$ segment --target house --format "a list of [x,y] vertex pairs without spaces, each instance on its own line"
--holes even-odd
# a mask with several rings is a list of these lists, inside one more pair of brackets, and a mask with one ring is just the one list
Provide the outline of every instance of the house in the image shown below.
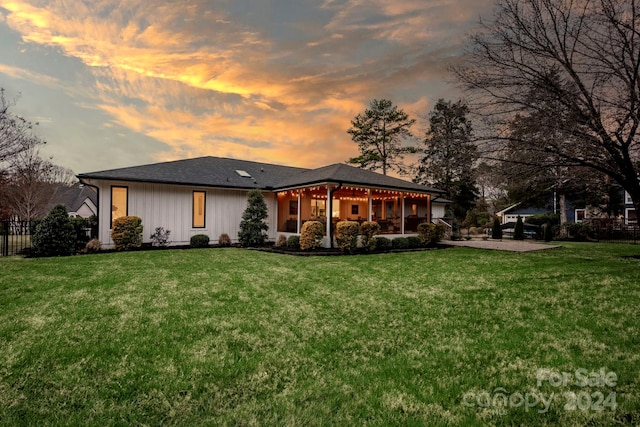
[[[433,221],[432,198],[440,195],[442,191],[344,164],[335,164],[315,169],[308,169],[218,157],[202,157],[182,160],[80,174],[78,177],[81,183],[96,189],[98,196],[99,227],[98,237],[105,249],[113,246],[110,234],[112,221],[120,216],[133,215],[141,217],[145,228],[144,241],[148,243],[151,232],[158,226],[170,231],[174,245],[187,245],[194,234],[207,234],[214,243],[223,232],[236,241],[242,214],[246,208],[248,191],[254,189],[262,190],[268,209],[268,239],[273,240],[280,234],[286,235],[299,234],[303,223],[310,220],[322,221],[326,227],[326,236],[331,236],[332,225],[340,220],[377,221],[381,226],[382,232],[394,236],[417,233],[417,223]],[[324,245],[329,247],[329,239],[325,237]]]
[[97,203],[98,205],[96,190],[90,187],[81,185],[79,186],[58,188],[54,197],[53,205],[61,204],[65,206],[67,209],[69,216],[76,217],[88,218],[98,213],[97,208]]
[[[521,207],[519,202],[496,213],[497,216],[501,218],[501,224],[515,222],[519,215],[526,223],[526,218],[533,215],[559,213],[559,203],[553,203],[553,198],[551,198],[545,207]],[[571,197],[567,197],[565,204],[567,222],[574,222],[579,223],[585,221],[594,221],[609,216],[604,216],[598,206],[586,206],[584,200],[581,201]],[[620,196],[624,192],[624,206],[616,209],[620,213],[620,217],[614,219],[620,221],[628,225],[638,225],[637,216],[630,196],[628,192],[621,190]]]
[[638,225],[638,218],[637,213],[634,207],[633,202],[629,193],[625,191],[624,194],[625,213],[624,214],[625,224],[630,225]]
[[553,213],[552,209],[533,207],[519,207],[521,203],[516,203],[496,213],[496,216],[500,218],[501,225],[511,224],[515,224],[518,217],[522,218],[525,223],[527,218],[535,215],[548,214]]

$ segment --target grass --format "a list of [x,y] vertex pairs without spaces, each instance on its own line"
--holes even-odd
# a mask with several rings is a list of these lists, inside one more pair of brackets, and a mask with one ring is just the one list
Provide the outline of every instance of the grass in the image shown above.
[[[611,425],[640,422],[640,260],[624,256],[640,254],[639,246],[595,244],[564,244],[562,249],[522,254],[463,249],[342,257],[298,257],[234,249],[168,250],[40,259],[0,258],[0,425],[510,425]],[[546,412],[542,404],[525,406],[519,398],[547,397],[554,396]],[[615,385],[598,383],[600,369],[616,375]],[[590,386],[579,387],[579,368],[593,380]],[[570,375],[564,383],[555,382],[564,371]],[[600,394],[610,399],[597,405]]]
[[31,235],[8,235],[8,242],[4,242],[4,237],[0,234],[0,253],[3,253],[5,243],[7,243],[7,247],[6,251],[9,255],[13,255],[19,253],[24,249],[31,246]]

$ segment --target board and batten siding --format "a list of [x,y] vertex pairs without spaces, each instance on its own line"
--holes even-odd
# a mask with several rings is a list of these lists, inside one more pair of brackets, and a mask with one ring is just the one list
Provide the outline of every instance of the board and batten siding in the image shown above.
[[[104,249],[113,248],[113,242],[110,235],[111,215],[111,188],[115,186],[128,187],[128,215],[142,217],[143,233],[143,242],[151,242],[150,237],[157,227],[162,227],[170,232],[171,245],[188,245],[192,236],[198,234],[206,234],[210,239],[211,243],[215,244],[222,233],[228,234],[233,242],[237,242],[240,222],[243,213],[247,206],[247,190],[232,190],[162,184],[112,181],[103,181],[98,184],[100,189],[99,238]],[[193,191],[202,191],[206,193],[205,216],[205,228],[192,228]],[[269,213],[267,221],[269,227],[268,238],[274,241],[276,233],[276,225],[277,199],[274,193],[263,192]]]
[[432,203],[432,218],[436,219],[437,218],[443,218],[445,217],[446,205],[437,203]]

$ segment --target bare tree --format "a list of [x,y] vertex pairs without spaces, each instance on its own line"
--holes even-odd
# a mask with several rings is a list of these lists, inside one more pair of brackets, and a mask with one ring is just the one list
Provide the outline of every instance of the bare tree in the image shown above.
[[56,198],[58,190],[63,187],[72,185],[75,180],[73,172],[52,163],[42,158],[37,148],[32,148],[15,156],[9,168],[9,174],[10,178],[5,188],[5,195],[8,207],[12,216],[21,220],[31,220],[41,218],[52,208],[53,202]]
[[[485,136],[489,149],[506,140],[518,143],[528,143],[514,138],[507,125],[517,113],[540,112],[545,119],[543,125],[554,138],[542,138],[546,142],[538,147],[538,152],[550,154],[531,158],[528,163],[537,164],[542,158],[547,166],[579,166],[604,173],[619,183],[631,195],[636,211],[640,211],[640,142],[638,134],[640,117],[640,0],[499,0],[493,21],[481,23],[481,28],[471,39],[465,63],[454,70],[464,87],[471,92],[473,110],[484,115],[491,131]],[[555,104],[562,115],[561,120],[544,114],[545,105],[540,103],[540,97]],[[540,96],[531,97],[533,91]]]
[[33,128],[34,124],[19,116],[12,113],[9,109],[16,105],[16,99],[10,100],[6,100],[4,88],[0,88],[0,166],[15,156],[36,146],[44,143],[44,141],[37,137],[33,132]]

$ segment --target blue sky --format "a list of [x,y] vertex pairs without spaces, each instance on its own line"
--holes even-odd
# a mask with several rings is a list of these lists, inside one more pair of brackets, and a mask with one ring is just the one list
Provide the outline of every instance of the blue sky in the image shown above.
[[[44,151],[56,164],[73,169],[77,173],[206,155],[230,157],[307,167],[342,162],[358,153],[347,132],[351,119],[376,98],[389,98],[415,118],[426,115],[439,98],[456,99],[460,96],[446,67],[458,59],[467,33],[476,25],[480,16],[491,17],[493,0],[317,0],[235,0],[217,1],[95,0],[0,0],[0,85],[9,97],[22,93],[14,111],[40,123],[37,132],[48,142]],[[421,125],[416,125],[413,132],[420,133]]]

